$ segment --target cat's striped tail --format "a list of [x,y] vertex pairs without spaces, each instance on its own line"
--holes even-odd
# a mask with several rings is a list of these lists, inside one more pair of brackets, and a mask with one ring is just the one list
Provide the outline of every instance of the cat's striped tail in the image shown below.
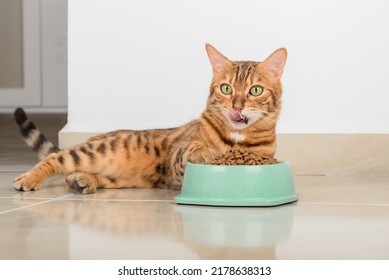
[[25,112],[22,108],[17,108],[14,113],[14,117],[15,121],[18,126],[23,139],[30,148],[35,152],[36,152],[39,158],[43,159],[49,155],[49,154],[57,152],[61,150],[48,140],[44,135],[36,126],[33,122],[29,120]]

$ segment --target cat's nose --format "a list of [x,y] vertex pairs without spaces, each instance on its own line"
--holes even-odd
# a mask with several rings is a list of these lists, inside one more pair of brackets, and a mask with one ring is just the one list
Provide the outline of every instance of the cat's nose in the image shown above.
[[240,112],[243,110],[243,106],[242,105],[234,104],[233,106],[233,110],[234,109]]

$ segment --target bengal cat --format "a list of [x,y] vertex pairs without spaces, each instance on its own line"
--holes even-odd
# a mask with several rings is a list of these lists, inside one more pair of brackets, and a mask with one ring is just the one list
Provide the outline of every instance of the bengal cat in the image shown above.
[[87,142],[68,149],[61,150],[51,144],[27,117],[20,107],[15,112],[15,119],[26,142],[42,159],[32,170],[17,177],[13,183],[15,189],[21,191],[37,191],[48,177],[58,174],[65,174],[68,185],[77,192],[84,194],[94,193],[98,188],[151,188],[156,187],[180,189],[186,163],[208,163],[231,148],[248,148],[259,155],[272,158],[276,150],[276,137],[275,130],[281,107],[282,86],[280,81],[286,61],[287,55],[286,49],[282,48],[275,51],[262,62],[246,61],[231,61],[207,43],[206,49],[213,71],[213,76],[206,108],[199,118],[177,128],[138,131],[130,130],[119,130],[90,138]]

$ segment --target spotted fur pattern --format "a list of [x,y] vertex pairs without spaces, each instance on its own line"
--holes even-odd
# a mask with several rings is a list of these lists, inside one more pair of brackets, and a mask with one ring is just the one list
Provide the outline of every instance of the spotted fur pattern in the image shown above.
[[[270,158],[274,156],[276,149],[276,141],[275,129],[281,106],[282,89],[280,80],[286,60],[286,49],[278,49],[262,62],[240,61],[231,61],[210,45],[206,45],[206,50],[213,69],[213,76],[206,108],[198,119],[176,128],[138,131],[130,130],[121,130],[107,133],[91,138],[86,142],[70,149],[61,150],[51,144],[27,117],[20,107],[15,112],[15,119],[26,142],[43,159],[32,170],[15,178],[13,185],[16,190],[23,191],[38,190],[48,177],[58,174],[65,174],[68,185],[77,192],[85,194],[93,193],[100,188],[155,188],[153,187],[180,189],[186,163],[209,163],[217,156],[233,148],[249,148],[256,153]],[[258,96],[250,95],[250,89],[255,85],[259,85],[264,91]],[[228,116],[232,110],[244,116],[244,121],[237,121]],[[228,84],[232,89],[231,94],[222,93],[222,84]]]

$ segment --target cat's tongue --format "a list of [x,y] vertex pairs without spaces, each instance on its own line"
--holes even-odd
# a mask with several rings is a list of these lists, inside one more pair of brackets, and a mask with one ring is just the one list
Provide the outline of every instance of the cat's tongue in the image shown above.
[[238,111],[234,109],[230,110],[227,114],[227,116],[231,121],[238,122],[246,119],[245,118],[239,111]]

